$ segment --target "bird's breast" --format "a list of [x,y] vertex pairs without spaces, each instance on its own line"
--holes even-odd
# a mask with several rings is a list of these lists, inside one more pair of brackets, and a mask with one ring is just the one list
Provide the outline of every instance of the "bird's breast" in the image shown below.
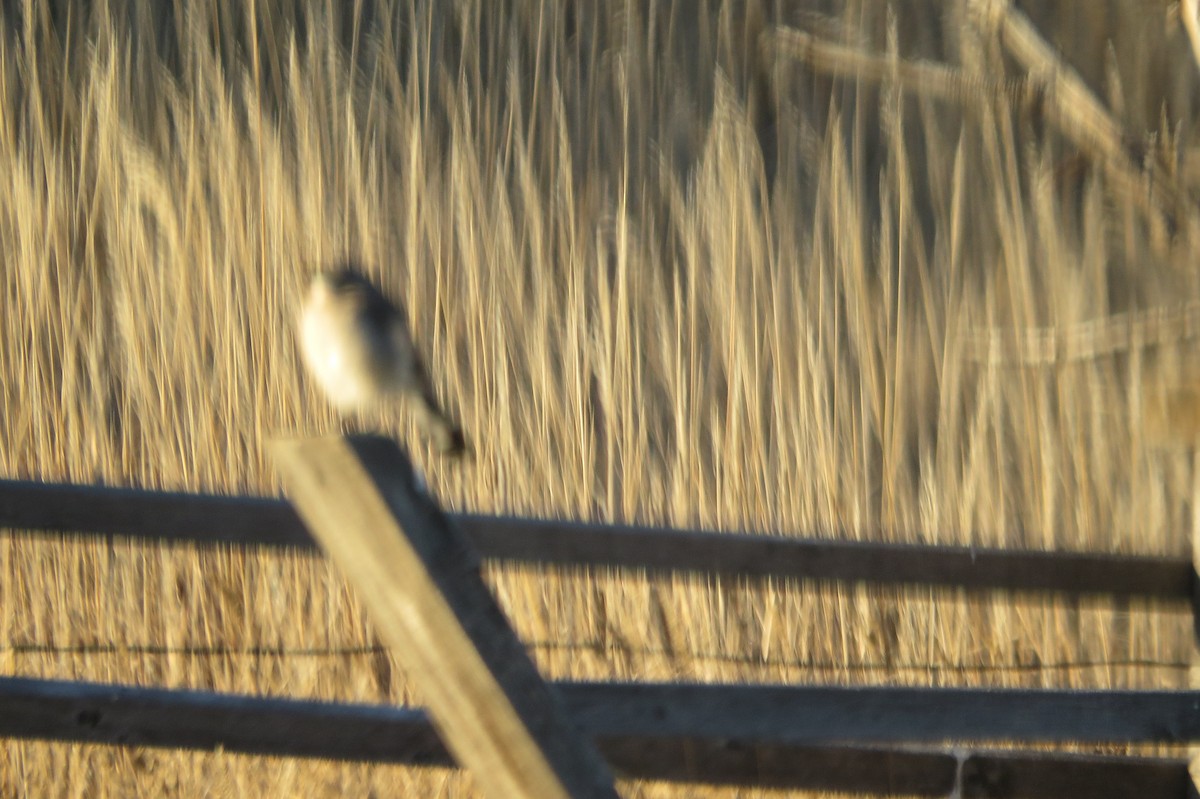
[[379,387],[376,378],[377,367],[371,362],[377,357],[371,351],[370,342],[363,339],[353,318],[341,318],[318,305],[306,310],[302,318],[301,343],[302,356],[309,371],[320,387],[341,410],[350,410],[367,405],[378,399]]

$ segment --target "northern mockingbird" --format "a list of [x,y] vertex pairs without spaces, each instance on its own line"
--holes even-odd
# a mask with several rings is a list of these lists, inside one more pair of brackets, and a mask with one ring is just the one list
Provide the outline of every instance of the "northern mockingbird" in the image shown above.
[[396,396],[403,397],[415,412],[416,419],[438,450],[447,454],[462,454],[468,450],[461,430],[440,409],[428,377],[412,341],[403,309],[389,301],[354,265],[344,265],[332,271],[319,273],[313,278],[299,317],[300,349],[304,363],[318,385],[341,413],[348,414],[369,408]]

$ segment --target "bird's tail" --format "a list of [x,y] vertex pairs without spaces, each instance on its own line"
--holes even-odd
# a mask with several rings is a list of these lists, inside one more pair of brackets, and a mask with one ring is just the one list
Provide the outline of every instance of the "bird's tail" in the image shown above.
[[471,450],[460,427],[452,422],[441,410],[434,399],[426,392],[419,392],[413,398],[413,404],[418,425],[429,435],[435,447],[443,454],[458,456],[470,455]]

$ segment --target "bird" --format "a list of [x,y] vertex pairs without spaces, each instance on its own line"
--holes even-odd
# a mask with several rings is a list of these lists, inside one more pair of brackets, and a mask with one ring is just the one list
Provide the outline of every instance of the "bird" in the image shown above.
[[298,335],[302,360],[315,382],[338,411],[346,416],[400,398],[412,407],[416,420],[438,451],[448,455],[462,455],[470,452],[461,429],[444,412],[437,401],[428,374],[413,343],[403,305],[391,301],[353,262],[314,274],[298,316]]

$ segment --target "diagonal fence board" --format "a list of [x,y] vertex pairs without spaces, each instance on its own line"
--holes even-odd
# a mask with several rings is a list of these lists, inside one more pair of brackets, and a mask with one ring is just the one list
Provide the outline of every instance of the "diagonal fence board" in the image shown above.
[[[862,793],[950,796],[958,780],[966,795],[1000,795],[1014,799],[1049,799],[1064,796],[1103,796],[1115,799],[1174,799],[1183,796],[1188,780],[1186,759],[1084,756],[1052,752],[892,749],[878,745],[834,745],[747,738],[734,733],[705,735],[637,734],[612,726],[603,715],[581,713],[584,727],[613,767],[629,778]],[[0,679],[0,736],[85,743],[214,750],[230,753],[317,758],[427,766],[454,765],[423,709],[324,702],[10,677]],[[577,712],[599,702],[626,702],[629,697],[593,695],[570,683],[559,687]],[[722,686],[704,686],[705,690],[722,691]]]
[[[1046,591],[1191,601],[1193,568],[1190,558],[1043,552],[835,541],[461,514],[448,514],[486,559],[586,567],[643,569],[655,573],[695,572],[734,577],[837,580],[892,584],[920,584],[976,590]],[[316,545],[288,501],[257,497],[231,497],[0,479],[0,528],[125,536],[173,543],[280,546],[312,550]]]
[[471,542],[447,518],[425,492],[407,458],[393,441],[380,437],[354,436],[273,442],[270,450],[299,511],[316,539],[354,587],[391,650],[428,702],[432,720],[458,762],[471,771],[488,796],[534,799],[617,797],[608,767],[552,689],[543,680],[485,584]]
[[[1149,146],[1139,150],[1131,145],[1133,138],[1124,130],[1075,69],[1062,58],[1051,43],[1045,39],[1030,19],[1012,0],[969,0],[982,31],[995,36],[1041,91],[1038,108],[1061,134],[1095,159],[1124,200],[1138,205],[1148,212],[1148,221],[1155,225],[1187,226],[1195,209],[1172,175],[1152,155]],[[1155,237],[1162,232],[1152,230]]]

